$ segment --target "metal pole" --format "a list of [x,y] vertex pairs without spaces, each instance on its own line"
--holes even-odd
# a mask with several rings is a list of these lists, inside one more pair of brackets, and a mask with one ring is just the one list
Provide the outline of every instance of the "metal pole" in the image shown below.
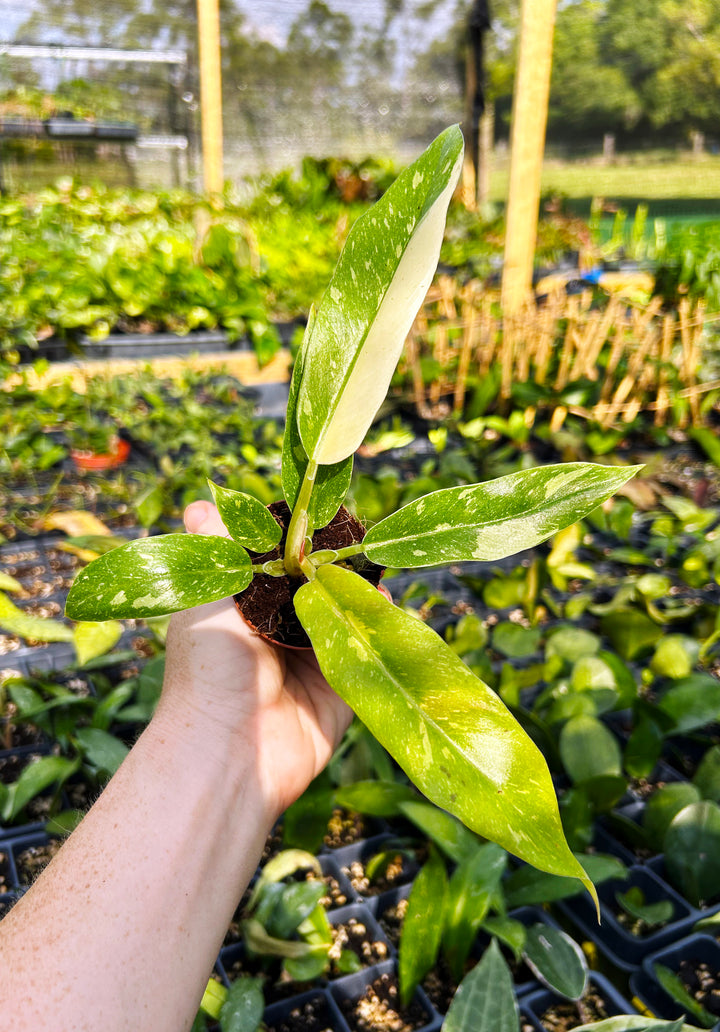
[[522,0],[520,47],[513,103],[510,172],[506,222],[506,238],[502,287],[502,305],[505,313],[512,313],[528,298],[532,287],[533,260],[537,234],[541,178],[551,70],[553,33],[557,0]]
[[218,0],[197,0],[198,14],[202,151],[203,157],[203,178],[205,191],[210,194],[221,192],[223,187],[223,148],[222,115],[220,28]]

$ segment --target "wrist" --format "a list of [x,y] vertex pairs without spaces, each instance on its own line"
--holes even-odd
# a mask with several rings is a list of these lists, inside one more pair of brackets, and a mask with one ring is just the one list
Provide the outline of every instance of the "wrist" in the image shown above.
[[148,745],[159,767],[173,770],[176,777],[191,780],[200,792],[224,811],[229,821],[237,813],[244,825],[249,819],[265,839],[276,819],[274,800],[267,798],[258,778],[257,761],[250,740],[205,709],[185,699],[163,697],[143,737],[148,736]]

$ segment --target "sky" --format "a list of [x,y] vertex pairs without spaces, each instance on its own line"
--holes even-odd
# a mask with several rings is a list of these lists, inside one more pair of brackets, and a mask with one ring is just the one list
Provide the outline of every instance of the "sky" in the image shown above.
[[0,33],[0,37],[4,42],[12,39],[18,26],[27,16],[29,8],[29,4],[13,0],[0,0],[0,23],[2,27]]
[[[277,45],[284,43],[291,24],[308,6],[309,0],[236,0],[238,7],[245,12],[248,21],[261,37]],[[359,11],[362,15],[362,22],[376,22],[382,18],[384,5],[382,0],[365,0],[359,5],[356,0],[329,0],[328,5],[332,10],[344,12],[352,16],[354,20],[360,20]]]
[[[311,0],[235,0],[239,8],[245,12],[248,22],[260,36],[278,45],[284,43],[291,24],[307,7]],[[332,10],[341,11],[351,16],[355,22],[377,25],[383,20],[385,0],[326,0]],[[0,0],[0,41],[12,40],[17,28],[27,16],[28,12],[34,5],[33,0]],[[446,29],[448,22],[448,12],[454,5],[453,0],[447,0],[438,4],[440,11],[427,25],[429,31]],[[406,7],[411,10],[420,5],[420,0],[406,0]],[[396,19],[396,32],[402,29],[403,17],[402,12]],[[34,1],[41,4],[42,0]]]

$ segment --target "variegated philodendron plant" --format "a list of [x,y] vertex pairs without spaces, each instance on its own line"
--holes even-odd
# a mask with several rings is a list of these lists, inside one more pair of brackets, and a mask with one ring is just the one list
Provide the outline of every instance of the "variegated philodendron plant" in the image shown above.
[[398,568],[430,567],[451,562],[500,559],[535,545],[589,513],[627,481],[637,469],[573,463],[524,470],[487,483],[443,489],[419,498],[370,528],[362,542],[336,551],[312,552],[311,534],[334,519],[350,485],[353,456],[383,401],[409,329],[435,273],[447,210],[461,170],[464,143],[458,126],[445,130],[352,228],[332,280],[316,313],[312,312],[291,380],[283,454],[282,485],[292,515],[281,560],[255,568],[246,548],[262,555],[280,543],[281,527],[255,498],[211,484],[228,537],[170,534],[130,542],[98,558],[77,576],[67,601],[67,615],[82,620],[155,617],[240,593],[260,571],[304,580],[294,599],[296,614],[310,639],[325,677],[429,799],[459,817],[467,826],[542,870],[580,878],[593,895],[593,885],[565,842],[552,781],[542,754],[494,692],[477,678],[431,628],[397,607],[349,567],[348,559],[362,553],[376,564]]

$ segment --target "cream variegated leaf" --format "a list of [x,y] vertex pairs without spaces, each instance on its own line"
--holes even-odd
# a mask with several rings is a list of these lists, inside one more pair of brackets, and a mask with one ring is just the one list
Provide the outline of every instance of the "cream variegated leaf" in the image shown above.
[[618,467],[587,463],[566,463],[524,470],[481,484],[443,489],[415,500],[372,527],[363,540],[363,550],[372,561],[389,567],[414,568],[463,561],[489,561],[503,558],[535,546],[563,528],[581,519],[609,497],[642,467]]
[[405,169],[379,201],[353,225],[332,280],[322,300],[304,356],[304,368],[297,401],[297,425],[307,457],[321,465],[338,463],[354,453],[361,443],[386,394],[408,332],[429,287],[437,265],[447,211],[462,166],[463,140],[457,125],[445,130],[413,164]]

